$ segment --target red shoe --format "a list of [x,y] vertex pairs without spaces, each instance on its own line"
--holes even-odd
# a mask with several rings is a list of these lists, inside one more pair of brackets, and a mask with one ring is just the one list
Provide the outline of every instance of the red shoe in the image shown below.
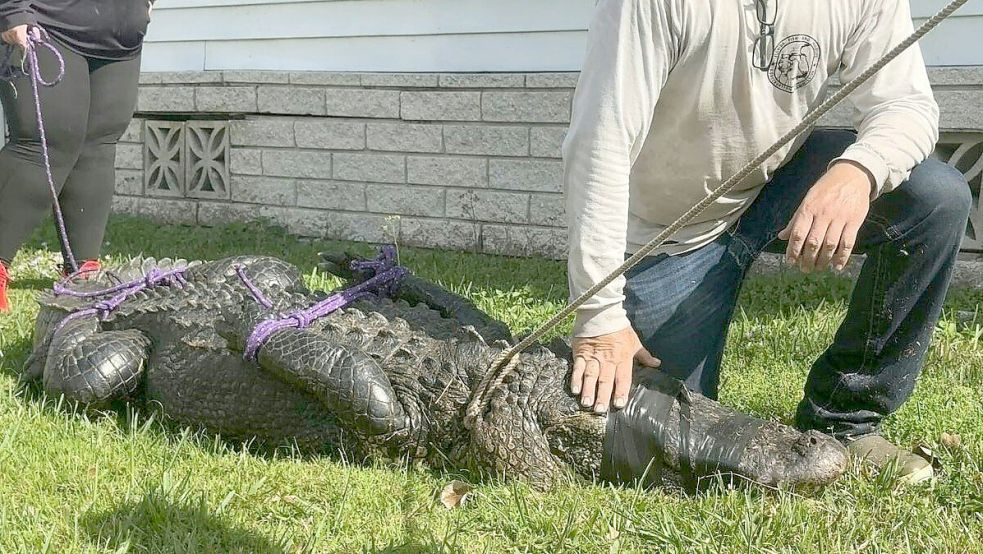
[[7,293],[7,287],[10,280],[6,266],[0,261],[0,312],[6,312],[10,311],[10,305]]
[[70,273],[67,268],[63,269],[63,275],[66,277],[76,277],[87,281],[90,278],[101,269],[101,263],[97,260],[85,260],[83,263],[75,273]]

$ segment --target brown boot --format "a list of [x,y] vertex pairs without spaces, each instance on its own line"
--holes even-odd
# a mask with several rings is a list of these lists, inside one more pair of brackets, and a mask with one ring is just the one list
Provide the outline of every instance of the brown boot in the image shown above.
[[897,468],[898,479],[905,484],[913,484],[925,482],[934,476],[934,470],[930,462],[924,458],[913,453],[902,449],[876,434],[869,434],[845,443],[851,456],[862,460],[880,470],[892,465]]

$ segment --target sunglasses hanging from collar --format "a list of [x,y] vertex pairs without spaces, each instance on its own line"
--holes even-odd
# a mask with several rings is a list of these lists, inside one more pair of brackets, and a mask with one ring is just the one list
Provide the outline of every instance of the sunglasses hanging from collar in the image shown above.
[[775,43],[774,33],[778,4],[778,0],[755,0],[756,16],[760,26],[758,36],[755,40],[752,59],[753,66],[763,71],[769,70],[773,58]]

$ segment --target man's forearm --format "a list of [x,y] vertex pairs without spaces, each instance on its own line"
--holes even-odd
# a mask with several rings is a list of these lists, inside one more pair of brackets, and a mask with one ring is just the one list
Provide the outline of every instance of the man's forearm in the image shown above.
[[[579,296],[621,265],[626,248],[629,196],[629,180],[634,157],[648,133],[657,100],[668,73],[675,41],[662,3],[648,0],[601,0],[590,25],[587,54],[575,96],[572,122],[563,150],[567,216],[569,232],[569,282],[571,297]],[[628,321],[622,306],[624,279],[620,277],[588,300],[579,311],[574,330],[575,336],[598,336],[625,328]]]

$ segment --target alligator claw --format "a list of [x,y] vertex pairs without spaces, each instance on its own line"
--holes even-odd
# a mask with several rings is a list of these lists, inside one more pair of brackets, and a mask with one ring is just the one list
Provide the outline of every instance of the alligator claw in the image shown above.
[[362,276],[358,273],[352,270],[352,262],[365,260],[365,258],[346,252],[342,253],[334,252],[320,252],[319,255],[322,261],[317,265],[320,269],[339,278],[347,280],[360,280]]

